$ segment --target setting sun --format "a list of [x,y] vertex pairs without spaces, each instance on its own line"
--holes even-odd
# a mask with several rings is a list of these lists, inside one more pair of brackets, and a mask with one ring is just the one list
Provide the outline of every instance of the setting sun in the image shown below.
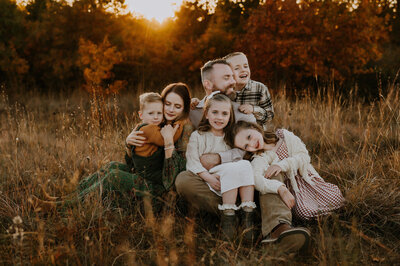
[[169,17],[174,17],[174,12],[178,9],[182,2],[182,0],[126,0],[125,3],[127,5],[127,9],[134,14],[141,15],[148,19],[154,19],[160,22],[164,20]]

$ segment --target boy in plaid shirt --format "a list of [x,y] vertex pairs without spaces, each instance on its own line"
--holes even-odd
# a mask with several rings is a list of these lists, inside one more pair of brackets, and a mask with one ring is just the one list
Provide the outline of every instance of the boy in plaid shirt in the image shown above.
[[236,98],[234,101],[241,104],[239,108],[240,111],[246,114],[253,113],[258,123],[265,129],[272,124],[271,121],[274,116],[274,112],[270,94],[266,85],[260,82],[254,81],[250,79],[250,69],[246,55],[241,52],[235,52],[225,56],[224,58],[231,66],[236,84],[235,91],[236,89]]

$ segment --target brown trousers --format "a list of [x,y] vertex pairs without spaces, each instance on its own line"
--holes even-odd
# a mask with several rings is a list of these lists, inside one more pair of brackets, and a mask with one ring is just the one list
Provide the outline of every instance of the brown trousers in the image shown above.
[[[175,186],[178,194],[185,198],[194,208],[217,214],[219,215],[218,204],[222,204],[222,198],[220,197],[210,190],[208,186],[201,177],[189,171],[183,171],[176,177]],[[274,227],[281,223],[286,223],[291,224],[292,218],[291,210],[287,207],[278,194],[260,194],[259,198],[261,214],[262,230],[263,237],[264,236],[268,235]],[[283,182],[285,177],[281,174],[273,178]]]

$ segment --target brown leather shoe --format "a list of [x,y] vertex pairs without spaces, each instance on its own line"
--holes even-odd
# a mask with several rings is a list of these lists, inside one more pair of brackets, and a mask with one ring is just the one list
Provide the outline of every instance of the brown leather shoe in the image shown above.
[[284,232],[292,229],[291,225],[284,223],[282,223],[278,225],[271,233],[271,238],[276,239]]
[[285,253],[291,253],[299,251],[302,248],[308,245],[310,237],[310,233],[308,229],[301,227],[293,227],[288,224],[282,223],[274,230],[271,234],[261,241],[261,243],[277,243],[278,249]]
[[274,228],[272,232],[260,242],[263,243],[272,243],[276,241],[282,232],[287,231],[293,228],[288,224],[284,223],[282,223],[280,224]]
[[284,236],[276,241],[276,246],[279,253],[284,254],[296,253],[304,247],[308,246],[309,236],[309,235],[298,232],[294,233],[294,230],[293,233],[284,235]]

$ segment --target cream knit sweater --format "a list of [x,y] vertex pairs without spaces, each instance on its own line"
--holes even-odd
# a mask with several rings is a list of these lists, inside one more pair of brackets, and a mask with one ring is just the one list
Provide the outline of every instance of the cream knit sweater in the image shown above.
[[308,174],[310,171],[314,176],[319,176],[315,169],[311,164],[309,155],[305,145],[300,139],[291,132],[283,129],[284,140],[287,146],[289,157],[280,161],[275,151],[266,151],[258,155],[254,155],[251,163],[253,168],[255,181],[255,188],[263,194],[270,193],[278,193],[277,190],[283,183],[277,180],[269,179],[264,177],[265,172],[270,165],[278,165],[287,176],[291,183],[293,189],[297,192],[299,191],[295,177],[297,173],[308,183],[312,185],[314,184]]

